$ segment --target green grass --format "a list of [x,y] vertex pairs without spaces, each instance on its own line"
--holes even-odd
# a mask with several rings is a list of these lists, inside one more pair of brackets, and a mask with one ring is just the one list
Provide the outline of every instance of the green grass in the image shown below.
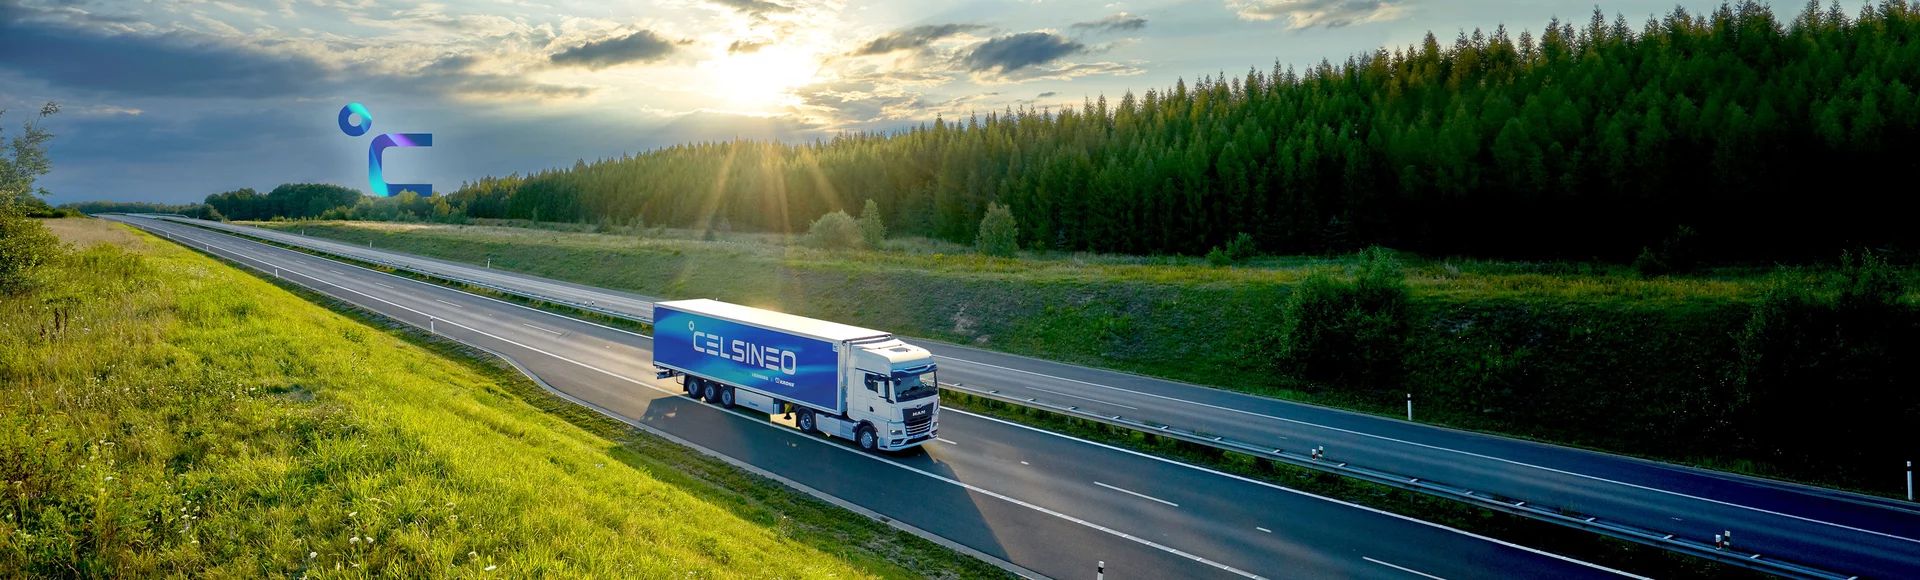
[[950,391],[942,391],[943,405],[1248,477],[1324,497],[1338,499],[1439,524],[1592,563],[1653,578],[1768,578],[1772,576],[1750,570],[1514,515],[1502,513],[1440,497],[1400,489],[1164,437]]
[[[1390,416],[1401,415],[1406,394],[1413,392],[1420,421],[1886,495],[1902,493],[1897,464],[1840,465],[1823,458],[1725,444],[1729,439],[1772,428],[1744,424],[1735,387],[1736,335],[1770,284],[1809,283],[1823,275],[1814,267],[1718,268],[1695,275],[1643,279],[1626,266],[1589,263],[1525,263],[1402,256],[1413,297],[1406,377],[1402,388],[1366,390],[1328,388],[1273,371],[1261,346],[1281,319],[1292,286],[1315,272],[1348,272],[1356,265],[1351,258],[1264,257],[1236,267],[1210,267],[1199,258],[1026,253],[1015,259],[987,258],[948,243],[921,239],[889,240],[886,251],[829,251],[796,246],[787,235],[726,234],[709,241],[691,232],[655,229],[632,235],[585,233],[592,226],[543,224],[541,228],[347,222],[271,223],[269,227],[447,259],[615,289],[668,298],[712,298],[889,330],[900,334],[1160,377],[1245,392]],[[1911,268],[1901,273],[1910,289],[1920,287]]]
[[559,401],[502,366],[409,329],[380,325],[367,315],[329,311],[296,292],[139,233],[127,248],[102,243],[71,253],[41,272],[34,287],[0,302],[0,539],[0,577],[268,576],[778,578],[1005,577],[992,567]]

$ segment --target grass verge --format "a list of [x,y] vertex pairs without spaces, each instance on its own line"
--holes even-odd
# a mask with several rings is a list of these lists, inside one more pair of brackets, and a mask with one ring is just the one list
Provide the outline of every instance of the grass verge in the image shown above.
[[335,313],[302,299],[321,297],[282,287],[142,234],[133,244],[99,244],[70,253],[42,271],[35,286],[0,303],[0,442],[0,577],[105,577],[183,575],[202,577],[379,576],[405,577],[560,576],[687,578],[814,578],[1005,577],[995,568],[558,400],[492,358],[353,311]]

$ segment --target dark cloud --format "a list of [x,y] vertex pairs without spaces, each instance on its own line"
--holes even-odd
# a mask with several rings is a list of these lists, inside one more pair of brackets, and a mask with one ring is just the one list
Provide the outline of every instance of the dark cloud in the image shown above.
[[1071,29],[1088,31],[1097,33],[1139,30],[1144,28],[1148,22],[1145,18],[1122,12],[1098,20],[1076,23],[1071,25]]
[[1228,3],[1240,18],[1247,20],[1271,20],[1284,17],[1290,19],[1292,28],[1308,28],[1318,26],[1337,28],[1355,24],[1397,19],[1404,15],[1401,5],[1380,0],[1233,0]]
[[629,35],[589,43],[560,52],[550,57],[551,63],[561,66],[580,66],[595,70],[629,63],[658,61],[671,55],[677,48],[677,44],[649,30],[642,30]]
[[731,9],[738,13],[758,19],[762,19],[771,14],[793,12],[792,7],[764,0],[708,0],[712,4]]
[[997,71],[1007,73],[1031,66],[1048,63],[1066,56],[1086,51],[1087,46],[1053,32],[1027,32],[991,39],[981,44],[961,61],[966,69],[975,72]]
[[772,44],[771,42],[750,40],[738,40],[731,43],[728,48],[728,54],[749,54],[754,53]]
[[1053,91],[1049,91],[1038,94],[1035,98],[1044,98],[1056,96],[1058,93]]
[[943,24],[941,25],[925,25],[889,32],[876,37],[852,53],[857,56],[879,55],[896,51],[918,49],[926,47],[934,41],[961,33],[984,28],[983,26],[966,24]]
[[110,93],[164,96],[249,97],[279,96],[304,92],[328,77],[327,71],[308,58],[263,53],[209,36],[183,31],[160,34],[105,33],[64,23],[85,23],[68,11],[27,8],[9,0],[0,0],[0,67],[59,86]]

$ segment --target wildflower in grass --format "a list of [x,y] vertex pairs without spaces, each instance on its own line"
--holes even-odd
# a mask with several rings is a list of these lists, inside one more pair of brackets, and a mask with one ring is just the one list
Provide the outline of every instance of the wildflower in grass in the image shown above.
[[483,569],[485,571],[490,571],[494,570],[498,566],[492,565],[490,565]]

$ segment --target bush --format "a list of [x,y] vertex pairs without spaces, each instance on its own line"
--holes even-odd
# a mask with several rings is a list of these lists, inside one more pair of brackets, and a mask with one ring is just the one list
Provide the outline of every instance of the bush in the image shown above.
[[835,211],[822,216],[811,224],[806,239],[807,244],[814,247],[834,249],[847,249],[859,247],[863,243],[860,230],[854,219],[844,211]]
[[1011,257],[1018,249],[1017,235],[1018,231],[1017,221],[1007,206],[992,202],[981,222],[975,244],[978,251],[985,255],[1001,257]]
[[1254,257],[1258,251],[1251,235],[1243,232],[1223,246],[1216,246],[1207,254],[1205,259],[1210,265],[1223,266],[1244,262]]
[[1294,288],[1283,311],[1284,318],[1271,338],[1272,358],[1283,371],[1317,383],[1372,389],[1397,385],[1404,374],[1405,345],[1411,328],[1409,321],[1410,291],[1400,267],[1387,251],[1377,247],[1362,251],[1360,269],[1352,280],[1343,280],[1325,273],[1314,273]]
[[0,208],[0,294],[11,294],[25,287],[35,269],[58,255],[61,250],[60,241],[45,226],[34,219],[23,217],[5,208]]
[[1688,226],[1679,226],[1674,233],[1663,241],[1657,251],[1650,247],[1644,247],[1632,264],[1633,269],[1643,277],[1650,278],[1664,275],[1689,273],[1697,269],[1700,258],[1698,234]]
[[858,228],[861,237],[869,248],[879,249],[886,236],[887,231],[876,202],[871,199],[867,199],[858,222]]
[[1724,435],[1752,452],[1775,457],[1778,461],[1836,466],[1855,465],[1881,458],[1865,456],[1870,449],[1912,437],[1906,431],[1920,415],[1920,395],[1911,387],[1920,377],[1910,363],[1920,346],[1914,311],[1900,302],[1903,290],[1892,269],[1872,255],[1844,255],[1839,268],[1826,277],[1824,292],[1800,281],[1780,283],[1768,290],[1739,334],[1733,395],[1727,403],[1738,407],[1739,422],[1746,428]]

